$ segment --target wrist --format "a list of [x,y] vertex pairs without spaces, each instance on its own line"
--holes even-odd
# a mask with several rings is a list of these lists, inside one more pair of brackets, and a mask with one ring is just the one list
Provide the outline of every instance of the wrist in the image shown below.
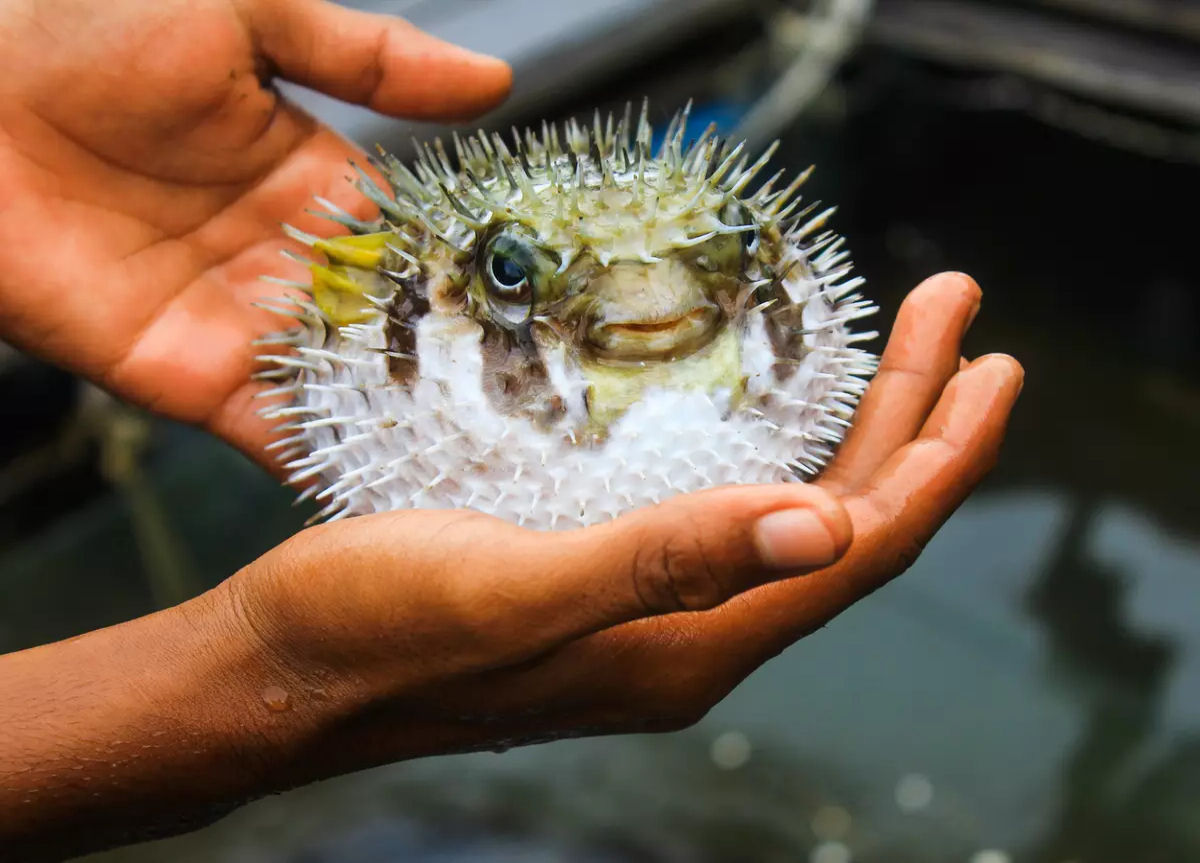
[[322,690],[298,669],[286,665],[239,618],[225,584],[179,606],[76,638],[0,657],[0,724],[6,741],[0,749],[0,845],[31,856],[80,853],[104,845],[202,825],[245,801],[302,782],[308,752],[327,749],[331,728],[356,708],[346,699]]
[[195,626],[206,631],[208,642],[217,646],[210,675],[223,694],[211,706],[212,714],[208,722],[232,770],[242,777],[245,793],[252,796],[279,791],[314,778],[306,768],[317,751],[324,752],[337,727],[363,709],[372,699],[360,682],[323,665],[299,649],[269,603],[264,603],[257,591],[246,591],[244,581],[251,573],[244,570],[186,605],[185,614],[196,621]]

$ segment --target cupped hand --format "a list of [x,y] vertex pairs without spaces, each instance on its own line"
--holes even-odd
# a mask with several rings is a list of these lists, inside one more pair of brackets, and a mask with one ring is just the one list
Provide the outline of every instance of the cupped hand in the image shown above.
[[0,725],[8,735],[0,752],[0,843],[15,860],[55,860],[123,841],[199,825],[251,797],[386,761],[588,734],[675,729],[693,722],[761,663],[903,571],[995,460],[1008,416],[1021,385],[1021,368],[1008,356],[961,360],[960,339],[979,304],[978,288],[966,277],[946,274],[924,283],[904,302],[877,376],[837,457],[817,483],[732,487],[683,496],[583,531],[538,533],[478,513],[411,510],[366,516],[305,530],[206,594],[161,612],[61,642],[0,657]]
[[[671,729],[692,723],[760,664],[908,568],[936,531],[994,463],[1023,375],[1015,360],[999,354],[968,362],[960,358],[960,341],[980,305],[979,288],[966,276],[944,273],[919,286],[904,302],[877,375],[864,398],[850,435],[820,480],[813,484],[723,488],[676,498],[602,526],[562,533],[535,533],[474,512],[392,512],[306,530],[238,574],[209,597],[237,610],[236,618],[274,662],[280,687],[291,694],[295,710],[268,718],[267,727],[290,745],[308,720],[308,742],[279,783],[289,784],[398,758],[595,733]],[[352,718],[327,722],[329,703],[343,704]]]
[[[203,597],[182,607],[213,654],[228,644],[251,644],[253,668],[266,667],[274,704],[287,692],[287,711],[258,708],[259,726],[247,735],[247,705],[227,703],[213,721],[230,723],[228,740],[267,741],[249,756],[261,767],[260,791],[395,759],[583,734],[676,728],[694,721],[763,662],[903,571],[994,462],[1022,377],[1016,361],[999,355],[963,362],[960,341],[980,302],[976,285],[951,273],[923,283],[903,305],[881,365],[839,455],[816,484],[722,489],[681,497],[596,528],[559,534],[530,532],[478,513],[392,512],[306,530]],[[278,97],[269,84],[275,74],[393,115],[449,119],[480,113],[505,95],[511,75],[504,64],[443,44],[398,20],[346,10],[320,0],[14,0],[0,9],[9,72],[0,81],[0,336],[160,413],[205,426],[259,459],[271,428],[252,409],[253,339],[277,324],[249,303],[263,291],[257,277],[278,270],[279,221],[321,231],[305,209],[316,194],[365,217],[369,207],[342,178],[355,148]],[[227,699],[245,699],[246,681],[229,681]],[[156,625],[177,633],[170,615]]]
[[270,86],[276,75],[391,115],[450,120],[478,114],[505,97],[512,77],[506,64],[440,42],[398,19],[354,11],[317,0],[13,0],[0,6],[0,34],[7,62],[0,83],[0,336],[31,352],[88,377],[133,402],[174,418],[206,426],[259,460],[271,429],[252,409],[253,340],[280,323],[249,303],[269,291],[258,276],[282,272],[280,222],[328,232],[332,227],[304,211],[319,194],[362,216],[366,203],[344,179],[355,148],[284,100]]

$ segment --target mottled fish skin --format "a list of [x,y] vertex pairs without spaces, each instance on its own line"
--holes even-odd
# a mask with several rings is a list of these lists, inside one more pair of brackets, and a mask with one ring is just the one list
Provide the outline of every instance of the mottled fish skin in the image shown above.
[[388,367],[390,378],[400,384],[411,385],[419,375],[419,360],[417,349],[416,329],[420,321],[432,309],[420,274],[412,277],[398,279],[398,289],[386,306],[387,321],[386,330],[389,353]]
[[280,380],[264,413],[290,434],[276,445],[294,482],[324,505],[316,518],[334,518],[394,508],[474,506],[531,526],[554,527],[591,523],[679,492],[727,482],[789,481],[814,476],[831,455],[877,362],[855,344],[876,334],[852,332],[850,324],[876,309],[861,297],[841,238],[823,228],[832,210],[802,209],[798,193],[811,168],[783,186],[781,172],[750,191],[775,148],[753,161],[709,128],[687,142],[687,109],[674,117],[657,152],[651,153],[647,105],[635,122],[631,114],[522,133],[453,137],[453,158],[440,140],[423,146],[411,168],[381,150],[375,165],[387,188],[359,169],[358,189],[380,209],[375,221],[356,220],[324,200],[317,201],[350,234],[324,239],[287,227],[288,236],[316,251],[311,283],[290,283],[310,299],[283,300],[295,326],[263,341],[289,345],[291,354],[264,356],[264,377]]

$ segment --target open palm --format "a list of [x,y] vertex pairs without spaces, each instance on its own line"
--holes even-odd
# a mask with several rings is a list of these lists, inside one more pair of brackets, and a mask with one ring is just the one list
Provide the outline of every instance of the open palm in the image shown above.
[[118,0],[101,4],[83,0],[13,0],[0,13],[9,70],[0,82],[0,335],[32,353],[78,372],[133,402],[177,419],[203,425],[258,459],[271,431],[252,409],[253,338],[278,326],[278,319],[249,305],[263,290],[260,274],[282,271],[280,221],[327,233],[331,227],[305,212],[314,195],[323,195],[353,212],[365,204],[344,180],[353,146],[284,100],[270,86],[274,74],[393,115],[446,119],[476,115],[506,95],[511,75],[505,64],[445,44],[396,19],[345,10],[321,0]]

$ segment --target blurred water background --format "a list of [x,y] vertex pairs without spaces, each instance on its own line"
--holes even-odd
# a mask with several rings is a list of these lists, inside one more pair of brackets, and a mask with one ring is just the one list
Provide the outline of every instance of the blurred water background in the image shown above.
[[[1179,863],[1200,860],[1200,269],[1200,4],[1183,0],[817,0],[813,3],[635,0],[574,3],[531,0],[366,0],[358,5],[404,14],[437,33],[514,61],[518,89],[487,126],[562,117],[649,96],[660,121],[691,97],[699,115],[762,141],[782,136],[778,166],[819,165],[808,195],[839,204],[835,227],[846,234],[886,330],[905,291],[937,269],[970,271],[986,288],[983,310],[966,342],[970,354],[1004,349],[1024,361],[1028,379],[1000,465],[908,574],[761,669],[693,729],[672,735],[604,738],[405,763],[352,775],[258,802],[193,835],[92,856],[91,863],[331,863],[808,861],[812,863]],[[270,478],[204,434],[128,411],[66,375],[9,352],[0,366],[0,651],[18,649],[127,619],[202,591],[298,529],[306,516]],[[293,90],[292,94],[361,143],[406,148],[409,127]]]

